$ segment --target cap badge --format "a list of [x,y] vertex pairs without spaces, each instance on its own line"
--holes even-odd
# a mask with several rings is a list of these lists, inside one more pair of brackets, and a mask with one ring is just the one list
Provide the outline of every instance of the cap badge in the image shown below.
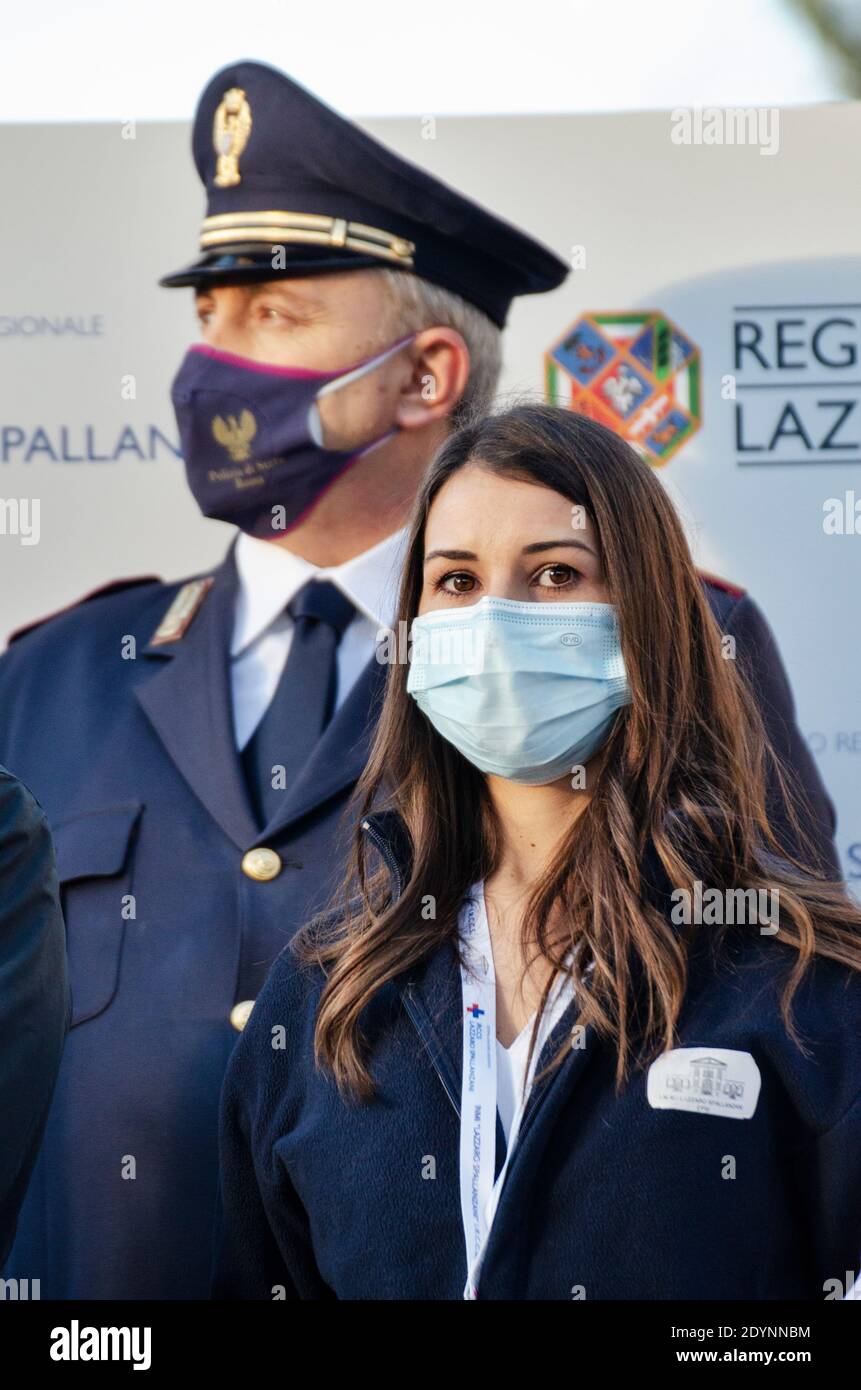
[[231,88],[224,95],[215,113],[213,124],[213,144],[218,157],[214,182],[217,187],[223,188],[238,185],[241,181],[239,170],[239,158],[247,144],[252,125],[251,109],[243,90],[239,88]]
[[250,444],[257,432],[256,419],[250,410],[244,408],[238,419],[232,415],[228,415],[226,420],[220,416],[215,416],[212,422],[212,434],[216,441],[229,452],[231,460],[235,462],[243,462],[250,457]]

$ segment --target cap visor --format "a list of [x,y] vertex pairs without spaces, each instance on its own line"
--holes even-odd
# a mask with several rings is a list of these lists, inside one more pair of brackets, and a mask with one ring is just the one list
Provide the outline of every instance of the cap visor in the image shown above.
[[170,288],[192,287],[200,289],[225,284],[261,283],[271,280],[300,277],[366,268],[385,268],[387,263],[379,258],[340,250],[330,253],[315,247],[312,254],[301,251],[295,255],[291,249],[284,267],[273,268],[271,249],[261,256],[259,246],[251,250],[206,255],[198,261],[159,280],[159,286]]

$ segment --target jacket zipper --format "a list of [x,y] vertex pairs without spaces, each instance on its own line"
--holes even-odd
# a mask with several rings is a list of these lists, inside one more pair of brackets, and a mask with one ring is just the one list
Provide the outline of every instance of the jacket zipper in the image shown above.
[[422,1016],[423,1012],[413,994],[413,988],[410,983],[401,993],[401,998],[406,1012],[412,1023],[438,1077],[459,1121],[460,1119],[460,1106],[448,1079],[439,1065],[436,1057],[427,1037],[422,1022]]
[[[433,1067],[460,1123],[460,1103],[451,1082],[440,1065],[430,1039],[432,1026],[426,1011],[415,996],[412,983],[408,983],[401,991],[401,999],[405,1010]],[[545,1082],[537,1093],[534,1087],[528,1099],[516,1144],[506,1174],[504,1186],[510,1186],[510,1177],[522,1150],[523,1141],[532,1128],[535,1118],[554,1082],[559,1083],[563,1072],[567,1070],[571,1060],[567,1058],[554,1075]],[[366,818],[362,823],[362,829],[377,849],[391,874],[395,896],[400,896],[403,887],[400,870],[388,843]]]
[[[554,1073],[544,1081],[538,1089],[533,1085],[525,1108],[517,1140],[518,1148],[529,1132],[536,1115],[549,1094],[554,1084],[561,1081],[562,1076],[570,1069],[572,1059],[570,1055],[565,1057]],[[561,1026],[562,1020],[566,1017],[564,1013],[557,1027]],[[591,1035],[591,1030],[587,1030],[587,1036]],[[546,1041],[546,1046],[553,1034]],[[559,1044],[564,1047],[564,1042]]]
[[393,884],[393,893],[395,898],[400,897],[402,890],[402,883],[400,870],[387,842],[371,824],[366,818],[361,824],[361,828],[378,851],[390,874]]

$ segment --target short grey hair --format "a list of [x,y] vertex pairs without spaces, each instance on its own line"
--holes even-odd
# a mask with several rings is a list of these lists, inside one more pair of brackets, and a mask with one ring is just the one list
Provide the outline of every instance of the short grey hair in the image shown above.
[[485,313],[456,294],[406,271],[384,268],[380,271],[393,308],[391,327],[396,335],[419,331],[437,325],[455,329],[464,339],[470,354],[470,370],[466,390],[449,418],[454,429],[486,414],[490,408],[497,390],[502,364],[502,332]]

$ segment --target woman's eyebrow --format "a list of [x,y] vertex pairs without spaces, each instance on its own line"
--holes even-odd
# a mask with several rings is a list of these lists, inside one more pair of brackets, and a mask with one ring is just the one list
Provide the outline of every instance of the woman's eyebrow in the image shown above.
[[[593,548],[583,541],[569,538],[531,543],[523,548],[522,554],[527,555],[535,554],[561,547],[575,548],[583,550],[597,558],[596,553]],[[424,562],[426,566],[432,559],[441,558],[456,561],[473,561],[478,559],[476,553],[467,550],[447,549],[437,549],[430,552],[425,556]]]
[[585,551],[597,558],[595,550],[584,541],[568,538],[543,542],[536,542],[524,547],[522,551],[523,555],[535,554],[560,547],[578,548]]
[[475,560],[479,557],[473,552],[465,550],[450,550],[438,549],[428,553],[425,557],[424,562],[425,565],[435,558],[443,558],[451,560]]

